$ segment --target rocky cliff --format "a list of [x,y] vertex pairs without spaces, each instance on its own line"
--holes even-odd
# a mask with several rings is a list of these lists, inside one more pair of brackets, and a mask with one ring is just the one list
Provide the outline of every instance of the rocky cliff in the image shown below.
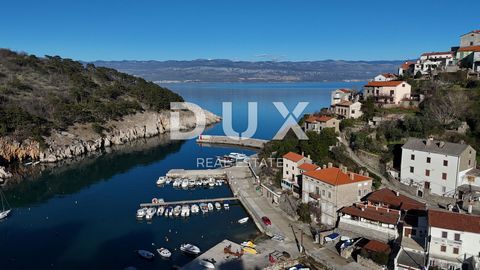
[[[120,120],[110,121],[105,124],[105,129],[101,134],[93,128],[92,124],[76,124],[70,127],[65,131],[53,130],[50,136],[44,138],[47,146],[42,148],[38,142],[31,140],[26,140],[22,142],[18,142],[9,138],[0,138],[0,158],[7,161],[31,159],[43,162],[54,162],[80,155],[114,145],[120,145],[138,139],[151,137],[171,131],[170,120],[170,111],[155,112],[153,111],[146,111],[144,112],[125,116]],[[196,126],[195,116],[191,111],[180,111],[180,130],[187,130],[192,129]],[[213,124],[220,121],[220,118],[212,113],[204,110],[207,125]]]

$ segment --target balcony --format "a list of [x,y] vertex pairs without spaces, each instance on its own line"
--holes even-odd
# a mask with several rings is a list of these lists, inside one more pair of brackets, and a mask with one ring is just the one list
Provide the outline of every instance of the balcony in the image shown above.
[[321,199],[321,195],[319,194],[313,193],[315,192],[310,192],[309,194],[310,198],[314,199],[315,200],[319,200]]

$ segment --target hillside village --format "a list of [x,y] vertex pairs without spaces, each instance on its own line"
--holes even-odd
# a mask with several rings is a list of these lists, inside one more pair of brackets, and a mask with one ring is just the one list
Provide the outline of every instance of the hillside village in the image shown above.
[[[301,125],[310,137],[316,134],[326,136],[328,130],[337,134],[337,143],[329,147],[329,156],[313,158],[315,152],[309,151],[305,144],[293,140],[285,141],[283,145],[273,143],[268,150],[272,156],[279,155],[283,158],[283,164],[276,176],[280,180],[274,188],[274,180],[265,181],[261,184],[264,195],[272,197],[272,203],[288,213],[291,204],[297,204],[297,211],[289,214],[310,224],[314,236],[319,245],[329,247],[342,257],[355,259],[358,263],[369,269],[480,269],[480,171],[477,167],[477,138],[470,123],[461,118],[446,122],[442,136],[434,136],[434,128],[429,129],[416,118],[421,110],[428,110],[436,95],[430,91],[418,91],[426,85],[436,85],[445,78],[459,77],[469,85],[480,86],[480,30],[475,30],[460,36],[460,44],[446,52],[429,52],[422,54],[417,61],[407,61],[399,67],[398,74],[386,73],[378,75],[365,85],[362,91],[347,89],[336,89],[331,94],[331,106],[301,119]],[[395,134],[399,126],[406,127],[401,135]],[[454,103],[446,105],[467,106],[467,103]],[[420,127],[415,130],[409,127],[413,123]],[[339,159],[335,153],[343,152]],[[427,111],[426,115],[434,113]],[[411,136],[417,134],[425,136]]]

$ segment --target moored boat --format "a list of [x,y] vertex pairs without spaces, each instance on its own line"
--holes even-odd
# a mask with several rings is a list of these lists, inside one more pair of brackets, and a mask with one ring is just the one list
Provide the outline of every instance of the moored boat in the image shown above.
[[171,253],[167,248],[162,248],[164,247],[157,249],[157,253],[163,258],[167,259],[171,257],[172,254]]
[[147,209],[148,208],[140,208],[142,209],[138,209],[136,215],[136,217],[139,219],[143,219],[141,218],[145,217]]
[[153,259],[155,255],[151,252],[146,250],[137,250],[136,253],[141,257],[145,259],[149,260]]
[[214,207],[212,203],[208,203],[207,206],[209,211],[211,211],[215,208]]
[[167,180],[165,176],[161,176],[157,179],[156,183],[157,185],[161,185],[165,184]]
[[199,261],[199,264],[205,268],[210,269],[215,269],[215,264],[210,261],[206,259],[203,259]]
[[161,207],[158,207],[157,212],[157,216],[159,216],[163,215],[165,208],[163,206],[159,206]]
[[183,244],[180,246],[180,250],[186,253],[194,255],[198,255],[201,251],[198,247],[192,244],[190,244],[186,243],[188,244]]
[[221,210],[221,204],[219,202],[215,202],[215,207],[217,210]]
[[215,185],[215,179],[214,178],[210,178],[208,181],[208,185],[211,187],[214,187]]
[[208,208],[207,204],[203,203],[200,204],[200,208],[202,212],[203,214],[204,212],[204,214],[208,212]]
[[191,213],[198,213],[200,209],[198,205],[196,204],[195,204],[191,206]]
[[223,206],[225,210],[228,210],[229,208],[229,204],[228,203],[224,203]]
[[181,212],[181,207],[182,206],[178,205],[173,209],[173,215],[175,216],[179,216]]
[[185,189],[188,188],[189,183],[188,179],[183,179],[181,185],[181,187]]
[[4,219],[5,218],[10,214],[11,210],[11,209],[1,189],[0,190],[0,199],[2,206],[2,207],[0,210],[0,220]]
[[238,223],[242,224],[246,223],[249,219],[249,217],[245,217],[243,218],[238,220]]
[[192,187],[196,186],[196,181],[194,179],[190,179],[188,183],[188,187],[192,188]]
[[145,217],[147,220],[151,220],[156,213],[157,211],[157,209],[153,207],[151,207],[147,209]]

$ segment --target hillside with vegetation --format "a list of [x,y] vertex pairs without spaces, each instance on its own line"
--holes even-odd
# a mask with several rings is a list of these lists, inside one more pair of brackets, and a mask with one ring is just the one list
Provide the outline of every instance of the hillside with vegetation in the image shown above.
[[8,136],[18,141],[33,139],[41,143],[44,136],[48,136],[52,130],[64,130],[76,123],[91,123],[96,131],[101,132],[106,121],[117,120],[126,115],[147,110],[152,111],[158,111],[169,109],[170,102],[183,101],[182,97],[175,93],[152,82],[120,72],[110,68],[97,67],[92,64],[83,64],[79,62],[57,56],[46,56],[42,58],[5,49],[0,49],[0,137]]

